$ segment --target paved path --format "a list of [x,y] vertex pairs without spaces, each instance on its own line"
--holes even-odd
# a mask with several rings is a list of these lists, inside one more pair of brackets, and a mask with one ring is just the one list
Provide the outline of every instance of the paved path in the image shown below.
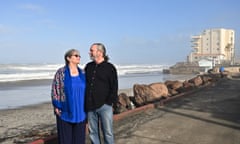
[[240,144],[240,80],[224,80],[224,79],[217,83],[193,94],[176,99],[161,107],[160,106],[154,109],[151,109],[116,122],[114,124],[115,138],[116,144]]

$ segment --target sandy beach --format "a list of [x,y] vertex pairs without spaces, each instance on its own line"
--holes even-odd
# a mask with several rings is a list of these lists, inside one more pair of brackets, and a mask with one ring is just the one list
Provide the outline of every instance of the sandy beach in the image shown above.
[[29,141],[31,141],[37,138],[39,136],[35,137],[34,135],[51,135],[51,132],[55,132],[55,118],[53,113],[51,104],[49,103],[44,103],[42,104],[27,106],[15,109],[0,110],[0,143],[4,144],[21,143],[25,143]]
[[[56,134],[55,116],[54,116],[51,103],[47,102],[45,103],[25,106],[17,108],[11,109],[6,109],[0,110],[0,143],[3,144],[22,143],[26,143],[40,138],[43,137]],[[119,93],[124,92],[127,94],[132,95],[132,89],[130,88],[128,89],[123,89],[119,90]]]

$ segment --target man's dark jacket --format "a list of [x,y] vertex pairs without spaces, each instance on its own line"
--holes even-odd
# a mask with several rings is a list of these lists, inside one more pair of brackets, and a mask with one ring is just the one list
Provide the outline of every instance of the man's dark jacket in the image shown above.
[[86,83],[87,81],[86,88],[86,93],[85,98],[86,102],[85,103],[86,111],[89,111],[94,110],[101,107],[102,105],[106,104],[111,105],[117,102],[118,100],[118,80],[116,68],[115,69],[114,65],[108,62],[105,61],[97,65],[95,62],[91,62],[87,64],[85,68],[86,78]]

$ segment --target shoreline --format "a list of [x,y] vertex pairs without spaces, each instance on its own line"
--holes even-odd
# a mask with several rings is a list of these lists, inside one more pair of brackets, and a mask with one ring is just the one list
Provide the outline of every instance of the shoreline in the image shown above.
[[[13,82],[0,82],[0,109],[10,109],[19,108],[19,107],[28,105],[41,103],[44,102],[49,102],[51,98],[50,97],[50,93],[51,89],[52,79],[38,79],[36,80],[12,81]],[[150,75],[136,75],[129,77],[119,77],[119,90],[118,94],[124,91],[127,95],[132,96],[133,96],[133,91],[132,91],[134,83],[135,84],[148,84],[158,82],[163,82],[167,80],[186,80],[193,77],[193,75],[173,75],[163,74],[155,75],[157,74],[154,74]]]
[[42,86],[49,85],[50,87],[52,83],[52,79],[36,79],[32,80],[28,80],[14,81],[4,82],[0,82],[0,90],[10,90],[23,87],[27,87]]
[[[24,109],[24,108],[33,107],[43,104],[49,104],[47,103],[51,104],[51,101],[41,101],[43,102],[38,102],[30,104],[26,104],[18,106],[10,106],[3,108],[0,107],[0,112],[2,111],[9,110]],[[133,89],[131,88],[128,88],[124,89],[120,89],[118,90],[118,94],[123,93],[125,93],[129,96],[133,96]],[[50,98],[50,93],[49,96]]]

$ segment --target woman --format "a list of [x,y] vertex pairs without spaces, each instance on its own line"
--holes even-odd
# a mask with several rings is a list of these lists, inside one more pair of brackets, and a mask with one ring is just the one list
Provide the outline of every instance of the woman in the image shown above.
[[84,105],[85,83],[85,76],[81,69],[77,66],[80,62],[80,57],[79,52],[75,49],[71,49],[65,53],[65,66],[58,69],[53,80],[51,93],[52,103],[54,108],[54,112],[56,116],[58,136],[58,144],[85,144],[85,137],[86,115],[84,109]]

